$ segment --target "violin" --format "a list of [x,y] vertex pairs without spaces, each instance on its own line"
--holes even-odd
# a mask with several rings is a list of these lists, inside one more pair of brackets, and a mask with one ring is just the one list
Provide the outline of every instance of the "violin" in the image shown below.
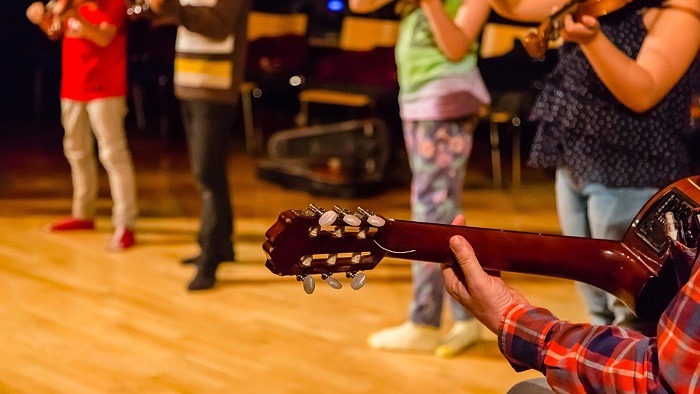
[[63,15],[69,10],[75,8],[74,0],[51,0],[44,6],[44,13],[51,19],[51,23],[46,34],[53,35],[59,32],[63,29]]
[[150,9],[150,4],[145,0],[125,0],[127,5],[127,13],[130,17],[134,17],[145,16]]
[[560,9],[553,14],[525,36],[521,40],[526,51],[532,58],[543,60],[545,52],[549,47],[550,43],[556,42],[560,37],[560,32],[564,25],[563,21],[564,17],[571,14],[575,21],[579,20],[582,16],[587,15],[595,17],[603,16],[620,9],[633,0],[571,0]]

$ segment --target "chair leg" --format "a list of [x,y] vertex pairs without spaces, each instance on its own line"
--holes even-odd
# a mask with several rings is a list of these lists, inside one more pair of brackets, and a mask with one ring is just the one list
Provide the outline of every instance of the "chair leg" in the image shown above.
[[498,125],[495,121],[491,120],[489,124],[490,124],[490,131],[491,153],[492,164],[493,180],[494,187],[500,188],[502,185],[502,178],[501,165],[499,136]]
[[300,101],[300,110],[296,117],[295,122],[298,127],[303,127],[308,126],[309,116],[309,102],[305,101]]
[[163,74],[158,77],[159,107],[159,112],[160,116],[159,121],[159,126],[161,142],[167,145],[169,141],[170,123],[170,104],[169,100],[171,92],[168,85],[168,77]]
[[258,148],[258,140],[256,133],[254,122],[252,104],[252,89],[246,89],[240,93],[242,93],[241,97],[246,143],[246,150],[250,153],[257,152]]
[[521,142],[520,127],[516,126],[513,131],[512,144],[512,186],[516,189],[520,187],[521,183]]
[[144,105],[143,92],[141,86],[137,83],[132,84],[132,92],[134,103],[135,114],[137,126],[138,130],[145,130],[147,126],[146,121],[145,110]]

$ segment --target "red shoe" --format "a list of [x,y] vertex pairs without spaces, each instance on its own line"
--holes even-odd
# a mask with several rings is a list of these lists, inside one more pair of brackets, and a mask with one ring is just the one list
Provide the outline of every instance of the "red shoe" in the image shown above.
[[108,250],[113,251],[121,251],[127,249],[131,247],[135,244],[135,238],[134,231],[128,228],[122,227],[118,227],[115,231],[111,239],[108,244]]
[[94,220],[86,220],[70,217],[61,219],[50,224],[50,230],[53,231],[84,230],[91,230],[95,228]]

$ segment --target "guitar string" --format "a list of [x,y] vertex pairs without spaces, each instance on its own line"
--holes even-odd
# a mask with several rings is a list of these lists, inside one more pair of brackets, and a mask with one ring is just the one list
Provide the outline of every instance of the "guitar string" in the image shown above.
[[416,249],[411,250],[407,251],[394,251],[386,248],[379,244],[376,240],[377,239],[373,239],[374,243],[382,249],[388,252],[396,254],[402,254],[411,253],[416,251]]

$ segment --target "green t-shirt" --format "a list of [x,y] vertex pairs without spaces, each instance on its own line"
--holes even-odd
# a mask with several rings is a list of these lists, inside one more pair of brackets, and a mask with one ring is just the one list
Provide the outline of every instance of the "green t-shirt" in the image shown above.
[[[398,40],[396,45],[395,52],[400,90],[402,97],[417,92],[425,83],[447,76],[466,74],[475,68],[477,63],[477,44],[474,45],[469,54],[459,61],[453,62],[447,59],[442,53],[438,47],[428,22],[421,8],[417,8],[402,20]],[[464,0],[444,0],[444,6],[450,16],[454,17]]]

